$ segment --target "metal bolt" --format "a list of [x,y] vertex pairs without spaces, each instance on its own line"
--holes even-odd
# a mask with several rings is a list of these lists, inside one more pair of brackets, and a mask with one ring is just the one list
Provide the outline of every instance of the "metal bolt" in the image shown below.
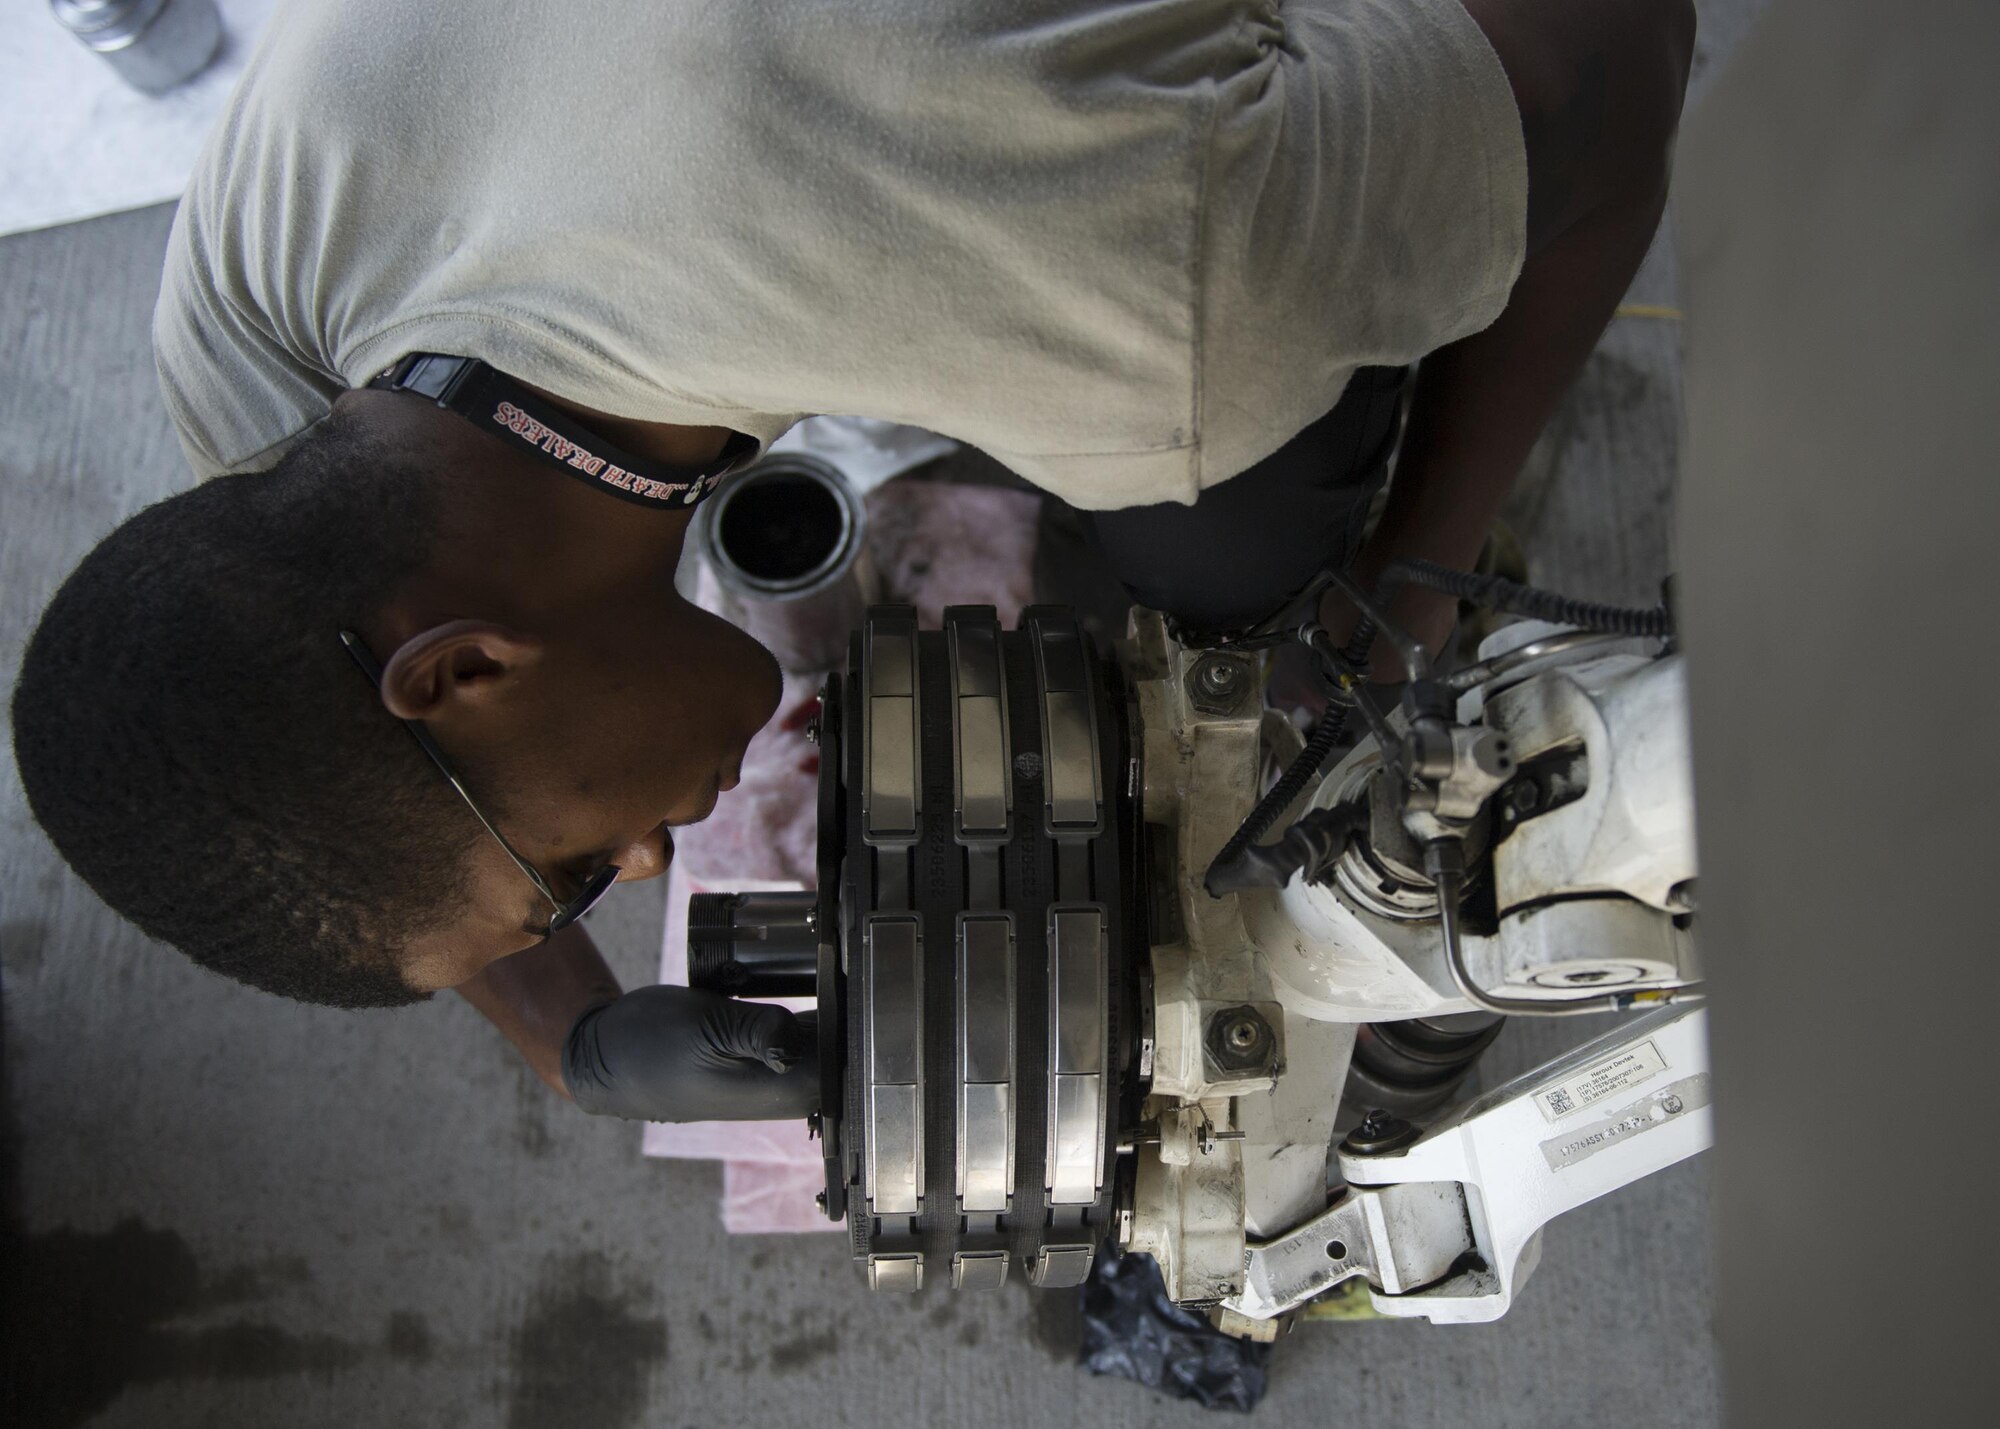
[[1209,1123],[1204,1122],[1197,1138],[1198,1149],[1204,1156],[1210,1154],[1217,1143],[1231,1141],[1243,1141],[1247,1134],[1241,1130],[1214,1130]]
[[1249,664],[1234,657],[1210,653],[1199,658],[1189,677],[1189,694],[1198,709],[1211,714],[1227,714],[1248,689],[1251,681]]
[[1224,1074],[1268,1073],[1275,1052],[1274,1035],[1267,1021],[1253,1008],[1247,1005],[1218,1010],[1209,1020],[1205,1038],[1206,1053],[1212,1064]]
[[824,1214],[828,1212],[829,1206],[829,1199],[827,1191],[823,1189],[816,1193],[815,1202],[819,1210]]
[[1341,1143],[1340,1150],[1347,1154],[1361,1156],[1377,1155],[1401,1149],[1417,1139],[1418,1129],[1403,1118],[1383,1109],[1371,1109]]
[[819,721],[816,717],[805,725],[803,732],[805,739],[810,743],[816,745],[820,742],[821,734]]
[[1202,661],[1198,668],[1198,679],[1206,692],[1219,697],[1226,697],[1235,694],[1242,686],[1242,667],[1233,660],[1212,657]]

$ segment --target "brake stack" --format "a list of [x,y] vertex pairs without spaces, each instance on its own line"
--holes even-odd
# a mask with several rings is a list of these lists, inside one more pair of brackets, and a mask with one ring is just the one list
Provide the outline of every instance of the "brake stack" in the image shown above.
[[1067,608],[1030,607],[1014,631],[1002,631],[992,607],[948,608],[941,632],[919,631],[914,608],[874,607],[851,647],[849,671],[829,682],[822,720],[820,929],[820,988],[829,1215],[848,1219],[854,1256],[874,1290],[909,1292],[942,1275],[956,1288],[997,1288],[1014,1269],[1041,1287],[1079,1284],[1111,1223],[1116,1141],[1131,1052],[1125,888],[1129,886],[1126,720],[1114,679]]

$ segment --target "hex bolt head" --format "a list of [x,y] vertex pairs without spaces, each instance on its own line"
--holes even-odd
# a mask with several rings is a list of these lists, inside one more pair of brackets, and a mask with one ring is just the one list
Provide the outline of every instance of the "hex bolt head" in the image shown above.
[[1226,714],[1237,704],[1252,685],[1251,670],[1247,662],[1233,656],[1211,653],[1202,656],[1195,664],[1188,677],[1189,696],[1197,709],[1209,714]]
[[1207,1057],[1223,1073],[1255,1073],[1268,1070],[1275,1056],[1275,1038],[1269,1023],[1256,1009],[1246,1005],[1223,1009],[1210,1016],[1206,1037]]

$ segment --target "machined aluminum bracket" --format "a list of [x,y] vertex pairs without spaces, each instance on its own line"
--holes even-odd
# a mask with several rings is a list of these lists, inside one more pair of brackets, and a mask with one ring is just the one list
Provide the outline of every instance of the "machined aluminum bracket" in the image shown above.
[[1553,1218],[1709,1147],[1713,1134],[1703,1009],[1694,1004],[1646,1014],[1474,1101],[1403,1150],[1377,1155],[1340,1154],[1340,1167],[1350,1189],[1336,1205],[1278,1238],[1246,1246],[1244,1288],[1223,1303],[1247,1317],[1263,1319],[1287,1312],[1344,1279],[1366,1275],[1378,1313],[1450,1324],[1499,1319],[1539,1261],[1540,1232]]

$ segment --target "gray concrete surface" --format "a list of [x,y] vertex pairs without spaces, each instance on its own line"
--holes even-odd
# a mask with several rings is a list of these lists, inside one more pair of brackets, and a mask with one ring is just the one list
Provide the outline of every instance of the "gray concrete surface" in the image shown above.
[[[1699,809],[1704,933],[1715,970],[1712,1041],[1718,1099],[1719,1325],[1727,1350],[1726,1412],[1743,1425],[1972,1425],[1995,1422],[1992,1367],[2000,1246],[1989,1233],[2000,1148],[1986,1114],[2000,1088],[1989,1011],[2000,984],[1993,953],[1993,840],[1984,795],[2000,789],[2000,743],[1956,740],[1950,757],[1871,759],[1886,715],[1922,730],[1978,729],[2000,701],[2000,667],[1993,662],[1992,536],[2000,529],[2000,281],[2000,92],[1986,78],[2000,43],[2000,7],[1974,0],[1910,7],[1893,0],[1780,0],[1687,135],[1682,216],[1689,300],[1687,450],[1680,501],[1696,784],[1725,792]],[[1901,1178],[1918,1213],[1895,1235],[1894,1304],[1861,1312],[1844,1248],[1882,1218],[1887,1174],[1854,1170],[1857,1149],[1927,1148],[1924,1163]],[[1916,679],[1856,701],[1798,699],[1862,651],[1882,651]]]
[[[1068,1296],[870,1298],[834,1238],[729,1238],[719,1230],[717,1167],[641,1160],[635,1128],[589,1120],[556,1103],[472,1011],[451,999],[393,1014],[348,1014],[290,1005],[201,973],[118,921],[65,869],[27,815],[11,759],[0,773],[0,972],[4,972],[5,1410],[21,1426],[600,1426],[1165,1426],[1201,1423],[1203,1412],[1075,1368],[1076,1308]],[[1509,1318],[1488,1328],[1389,1323],[1307,1326],[1278,1348],[1265,1421],[1438,1426],[1704,1426],[1718,1419],[1706,1169],[1697,1161],[1574,1214],[1550,1232],[1544,1265]],[[0,670],[10,685],[32,623],[63,574],[113,524],[186,480],[154,384],[146,333],[170,210],[157,208],[0,241]],[[1512,504],[1537,576],[1604,599],[1648,598],[1666,571],[1679,418],[1678,331],[1669,319],[1616,320]],[[663,919],[656,885],[623,889],[593,920],[598,940],[628,983],[649,979]],[[1595,1029],[1551,1023],[1509,1030],[1494,1070],[1525,1066]],[[1741,32],[1753,3],[1704,5],[1704,67]],[[1674,302],[1672,255],[1664,237],[1633,288],[1634,302]]]

